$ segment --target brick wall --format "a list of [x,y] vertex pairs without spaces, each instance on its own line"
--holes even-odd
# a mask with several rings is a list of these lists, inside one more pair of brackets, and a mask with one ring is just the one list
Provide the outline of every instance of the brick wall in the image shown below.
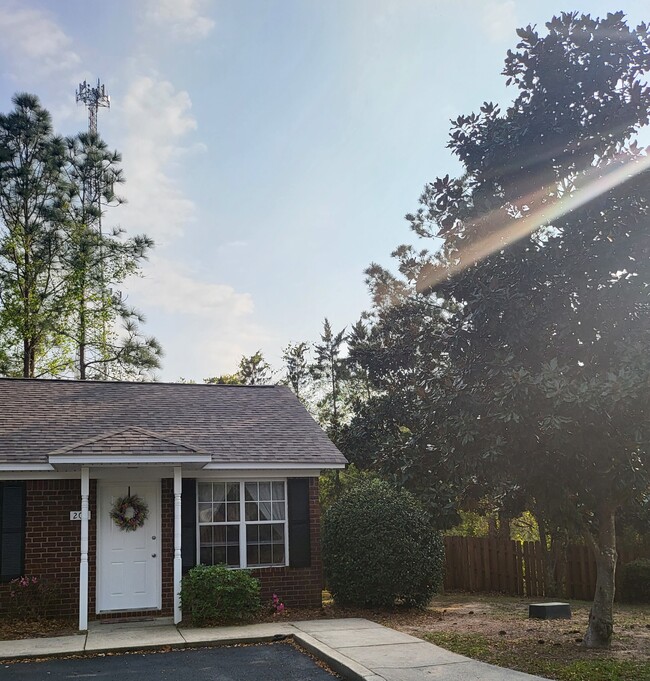
[[310,567],[302,568],[285,567],[281,568],[264,568],[251,571],[261,581],[261,593],[263,601],[270,601],[273,593],[277,594],[287,607],[320,607],[322,603],[323,578],[320,535],[321,529],[318,478],[310,478],[309,489],[310,519],[310,537],[311,563]]
[[[69,512],[81,508],[80,479],[67,480],[31,480],[26,482],[26,497],[25,575],[45,577],[58,582],[58,593],[54,615],[64,617],[78,616],[80,543],[80,521],[69,520]],[[320,552],[320,508],[318,500],[318,478],[311,478],[309,488],[310,502],[311,566],[306,568],[266,568],[252,571],[261,581],[263,601],[270,600],[273,593],[277,593],[288,607],[317,607],[321,606],[322,574],[322,562]],[[161,482],[161,505],[162,615],[167,616],[173,614],[173,535],[174,513],[173,480],[164,478]],[[97,480],[90,480],[89,508],[92,516],[89,525],[89,619],[95,619],[96,569],[96,518]],[[101,615],[101,619],[124,617],[124,612]],[[0,588],[0,599],[6,598],[7,586]],[[128,613],[133,617],[144,613]]]
[[72,616],[78,612],[78,587],[80,536],[80,521],[70,521],[68,511],[80,509],[80,480],[29,480],[26,484],[25,575],[43,577],[57,583],[57,595],[54,614],[58,616]]

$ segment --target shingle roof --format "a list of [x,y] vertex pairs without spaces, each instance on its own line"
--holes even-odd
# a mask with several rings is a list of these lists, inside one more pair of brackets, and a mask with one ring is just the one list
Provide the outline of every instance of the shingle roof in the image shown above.
[[209,453],[214,463],[247,464],[312,464],[321,466],[345,464],[346,460],[290,390],[281,386],[243,386],[15,379],[0,379],[0,464],[39,464],[48,462],[48,456],[62,451],[110,454],[139,451],[180,454]]
[[84,457],[95,455],[127,455],[135,451],[142,455],[173,455],[180,456],[201,453],[196,448],[177,443],[150,431],[134,426],[129,426],[118,431],[93,437],[49,453],[52,455],[63,455]]

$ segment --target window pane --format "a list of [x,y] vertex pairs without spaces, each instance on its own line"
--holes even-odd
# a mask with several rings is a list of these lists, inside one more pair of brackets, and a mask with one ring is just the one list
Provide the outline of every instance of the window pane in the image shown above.
[[213,501],[225,501],[225,483],[213,483]]
[[212,503],[199,503],[199,521],[203,523],[212,521]]
[[245,507],[246,521],[258,521],[258,508],[257,503],[253,502],[246,502]]
[[284,520],[285,516],[285,505],[284,501],[280,502],[273,502],[273,515],[272,520]]
[[240,497],[240,485],[236,482],[231,482],[233,483],[228,483],[227,498],[228,501],[239,501]]
[[238,522],[240,519],[240,508],[239,503],[227,503],[227,521],[233,521]]
[[255,545],[247,545],[247,564],[250,568],[250,566],[259,565],[258,554],[258,545],[254,544]]
[[212,526],[212,540],[213,544],[224,544],[226,540],[226,526]]
[[235,543],[239,546],[239,526],[228,525],[230,526],[226,526],[227,532],[227,539],[228,543]]
[[211,545],[213,540],[212,527],[210,526],[203,526],[199,528],[200,532],[200,545]]
[[215,522],[225,522],[225,503],[221,502],[222,503],[217,503],[213,504],[212,521]]
[[269,501],[271,498],[271,482],[259,482],[259,499],[265,501]]
[[221,564],[226,562],[226,547],[224,546],[213,547],[213,564]]
[[240,563],[239,545],[235,546],[227,546],[227,564],[232,567],[239,567]]
[[247,544],[258,543],[259,541],[259,525],[247,525],[246,530]]
[[271,502],[265,502],[259,501],[259,520],[271,520]]
[[272,529],[272,541],[275,543],[280,542],[284,543],[284,526],[275,524],[270,526]]
[[270,544],[261,544],[259,547],[259,560],[260,564],[267,565],[272,564],[272,548]]
[[260,525],[259,528],[259,541],[262,543],[271,543],[271,525]]
[[245,483],[245,501],[256,501],[258,498],[258,483]]
[[272,495],[274,500],[284,500],[285,497],[284,492],[284,482],[272,482]]
[[200,552],[200,563],[204,565],[209,565],[213,564],[212,561],[212,547],[201,547]]
[[199,483],[198,488],[198,501],[208,502],[212,500],[212,483]]
[[284,555],[284,544],[276,544],[272,546],[273,558],[273,563],[277,565],[278,564],[284,564],[285,560]]

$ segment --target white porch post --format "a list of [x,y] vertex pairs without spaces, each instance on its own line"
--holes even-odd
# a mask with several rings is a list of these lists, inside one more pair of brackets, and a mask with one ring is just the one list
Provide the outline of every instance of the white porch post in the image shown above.
[[173,565],[174,579],[173,583],[174,593],[174,623],[178,624],[182,618],[180,599],[181,580],[182,572],[181,541],[181,505],[182,483],[182,471],[181,467],[174,467],[174,561]]
[[89,534],[88,530],[89,514],[89,469],[86,465],[81,468],[81,515],[80,562],[79,595],[79,630],[84,631],[88,629],[88,560],[89,542],[88,538]]

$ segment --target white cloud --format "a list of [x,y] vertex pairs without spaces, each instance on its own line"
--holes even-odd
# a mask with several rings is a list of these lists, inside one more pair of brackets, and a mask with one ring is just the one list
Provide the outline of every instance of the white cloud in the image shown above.
[[182,235],[188,226],[195,218],[196,208],[193,202],[185,196],[176,179],[170,174],[181,155],[188,153],[188,148],[184,143],[184,136],[196,128],[196,122],[191,113],[191,101],[187,91],[176,91],[170,82],[152,77],[137,76],[132,80],[122,102],[114,106],[115,113],[122,119],[127,134],[121,147],[125,150],[124,167],[127,180],[123,193],[129,202],[120,211],[120,221],[133,233],[145,232],[159,243],[164,244]]
[[149,0],[146,12],[146,17],[154,26],[169,31],[174,38],[182,40],[194,40],[206,38],[214,27],[215,23],[212,19],[204,15],[204,7],[208,4],[203,0]]
[[162,257],[154,256],[144,270],[144,277],[130,279],[126,288],[131,303],[147,312],[153,323],[147,325],[146,331],[158,335],[164,346],[164,379],[175,380],[179,377],[201,380],[209,376],[234,372],[242,355],[249,354],[278,341],[253,321],[254,307],[252,297],[247,293],[238,293],[230,286],[198,278],[183,265]]
[[0,8],[0,32],[2,36],[0,43],[0,49],[10,61],[13,69],[11,75],[18,80],[28,79],[31,81],[55,74],[63,74],[79,67],[81,60],[79,56],[71,47],[71,40],[54,20],[45,12],[35,9],[25,8],[13,3],[9,3]]
[[515,34],[515,29],[517,28],[516,5],[515,0],[491,0],[483,5],[483,23],[484,31],[492,42],[499,42],[506,39],[512,39]]
[[253,312],[253,301],[248,293],[238,293],[230,286],[197,279],[181,264],[155,255],[147,265],[144,277],[131,280],[128,287],[144,304],[158,307],[166,313],[186,315],[212,320],[221,315],[243,317]]

